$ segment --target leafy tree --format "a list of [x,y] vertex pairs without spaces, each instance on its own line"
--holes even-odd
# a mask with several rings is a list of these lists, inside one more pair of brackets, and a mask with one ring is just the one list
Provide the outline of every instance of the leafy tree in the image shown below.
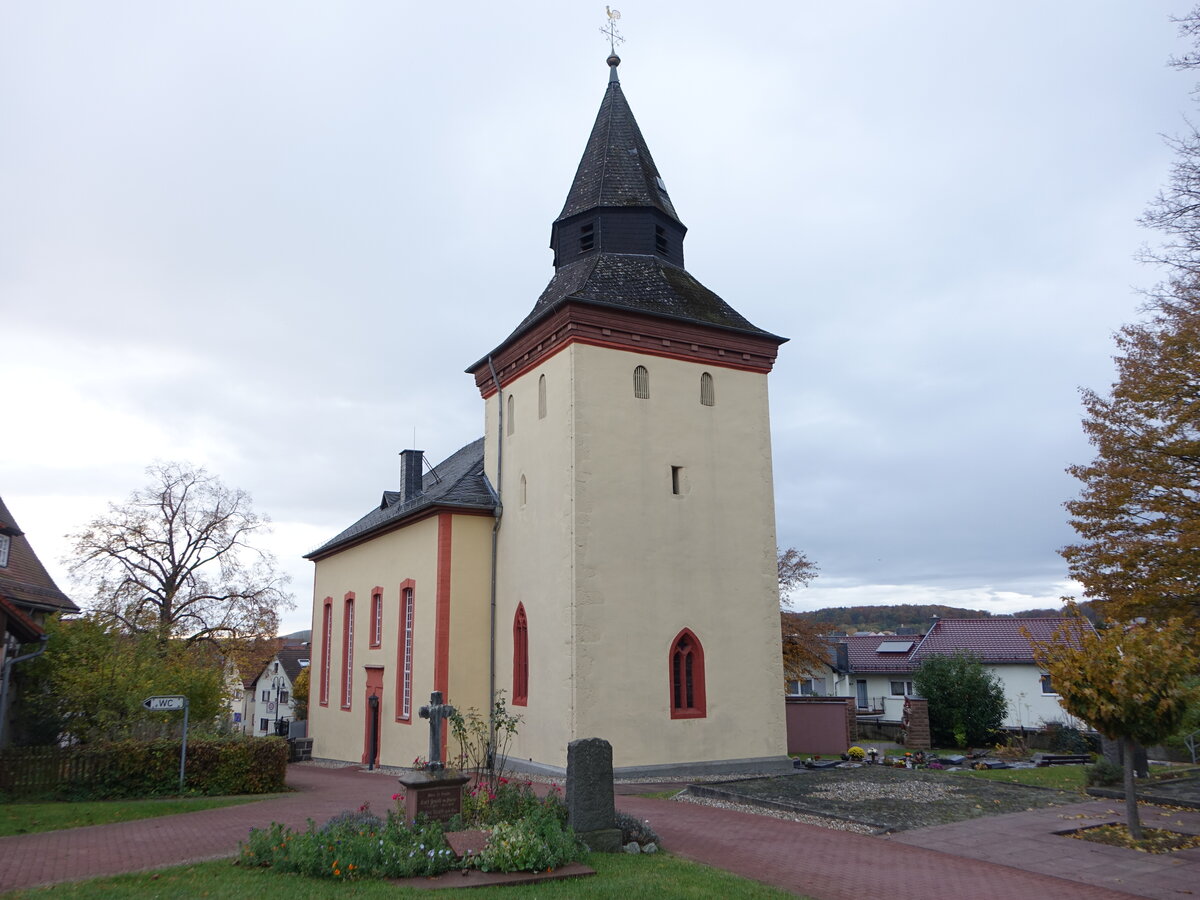
[[292,684],[292,698],[294,703],[295,719],[300,720],[306,720],[308,715],[308,707],[310,692],[310,677],[311,665],[302,669]]
[[914,673],[913,679],[915,691],[928,701],[929,724],[933,741],[936,745],[977,746],[989,742],[1003,722],[1007,709],[1003,688],[996,676],[985,668],[978,656],[963,650],[953,654],[930,656],[923,661]]
[[[1143,616],[1158,621],[1177,616],[1195,622],[1200,606],[1200,375],[1200,131],[1189,125],[1188,134],[1167,140],[1176,153],[1169,180],[1150,205],[1141,222],[1165,236],[1160,246],[1143,250],[1143,259],[1163,266],[1165,279],[1149,293],[1145,321],[1123,327],[1116,337],[1118,378],[1108,398],[1084,390],[1085,430],[1097,453],[1094,462],[1069,469],[1082,483],[1080,497],[1066,505],[1080,540],[1062,551],[1072,575],[1102,607],[1101,614],[1113,621],[1127,621]],[[1182,35],[1200,46],[1200,6],[1177,20]],[[1200,69],[1200,54],[1194,49],[1171,63],[1182,70]]]
[[1191,649],[1192,629],[1177,618],[1164,623],[1111,628],[1098,632],[1078,616],[1048,642],[1031,642],[1038,662],[1048,673],[1064,707],[1108,738],[1124,741],[1124,786],[1127,820],[1132,838],[1143,839],[1134,786],[1135,743],[1153,744],[1165,739],[1177,730],[1196,695],[1191,678],[1196,669],[1196,659]]
[[1200,612],[1200,293],[1177,284],[1170,302],[1163,296],[1149,321],[1123,327],[1116,337],[1118,376],[1109,398],[1084,390],[1085,429],[1098,454],[1092,462],[1069,469],[1083,484],[1078,498],[1065,504],[1080,541],[1061,550],[1072,576],[1083,585],[1085,594],[1096,599],[1109,620],[1126,621],[1142,615],[1157,620],[1179,615],[1194,621]]
[[190,727],[201,729],[224,718],[226,693],[223,659],[206,645],[189,646],[181,641],[171,641],[163,652],[155,635],[130,634],[116,626],[112,619],[94,614],[73,619],[52,618],[45,624],[54,650],[22,666],[17,721],[23,743],[83,743],[132,737],[146,737],[177,729],[180,719],[176,713],[151,714],[141,705],[146,697],[154,695],[182,695],[189,698]]
[[[781,612],[781,635],[785,678],[794,679],[821,672],[828,666],[828,645],[824,636],[825,629],[819,624],[795,613]],[[778,581],[781,605],[787,605],[790,593],[797,588],[807,586],[819,573],[818,565],[794,547],[777,551]]]
[[808,559],[805,554],[792,547],[785,550],[777,550],[777,566],[778,580],[781,602],[785,604],[790,593],[796,588],[808,586],[819,574],[819,568],[816,563]]
[[91,583],[94,594],[92,608],[114,620],[131,633],[156,635],[162,648],[170,638],[183,638],[190,642],[276,632],[279,609],[291,607],[291,597],[282,590],[287,578],[276,571],[273,555],[250,544],[266,530],[269,520],[254,511],[248,493],[226,487],[215,475],[180,463],[166,463],[147,468],[152,484],[133,492],[124,505],[109,504],[108,512],[69,538],[75,542],[70,572],[78,581]]

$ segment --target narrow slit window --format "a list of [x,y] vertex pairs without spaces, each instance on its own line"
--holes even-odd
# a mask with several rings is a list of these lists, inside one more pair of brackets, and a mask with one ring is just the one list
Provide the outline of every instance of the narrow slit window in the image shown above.
[[579,247],[581,253],[591,251],[595,245],[595,234],[594,223],[588,223],[581,226],[580,232]]
[[538,386],[538,419],[545,418],[547,410],[546,385],[546,378],[544,374],[539,377]]
[[525,706],[528,700],[529,670],[528,647],[528,631],[527,618],[523,604],[519,603],[514,617],[513,632],[513,680],[512,693],[514,705]]
[[396,718],[402,721],[411,721],[412,713],[414,618],[414,589],[411,580],[401,587],[400,598],[399,640],[398,653],[398,692],[400,700]]
[[324,604],[322,627],[321,664],[319,695],[319,703],[324,706],[329,703],[331,659],[331,631],[333,619],[332,598],[326,597]]
[[700,400],[701,404],[710,407],[715,405],[715,397],[713,377],[710,373],[706,372],[701,374],[700,385]]
[[506,405],[506,434],[510,436],[514,434],[515,428],[515,406],[513,394],[509,394]]
[[520,480],[520,504],[523,508],[527,502],[527,481],[526,476],[522,473]]
[[371,604],[371,620],[370,647],[377,648],[381,646],[382,636],[383,614],[382,589],[377,587],[372,593]]
[[649,382],[649,374],[647,368],[639,365],[634,370],[633,376],[634,388],[634,397],[640,399],[648,399],[650,395]]
[[664,255],[668,254],[668,243],[666,233],[663,226],[655,226],[655,248],[658,253]]
[[345,599],[344,612],[343,657],[343,678],[341,703],[342,709],[350,709],[352,705],[354,638],[354,593],[349,591]]
[[682,467],[678,466],[671,466],[671,482],[672,494],[677,495],[682,495]]

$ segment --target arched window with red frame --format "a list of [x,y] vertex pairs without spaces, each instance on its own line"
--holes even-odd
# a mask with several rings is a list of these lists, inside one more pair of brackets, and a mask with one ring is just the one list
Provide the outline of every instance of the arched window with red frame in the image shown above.
[[706,706],[704,660],[703,648],[699,640],[690,629],[684,628],[672,642],[669,657],[669,677],[671,718],[701,718],[706,716]]
[[333,620],[332,597],[325,597],[324,602],[322,625],[322,635],[320,669],[319,700],[320,705],[327,706],[329,701],[330,687],[331,645],[331,632]]
[[523,604],[519,603],[514,617],[513,628],[513,674],[512,701],[514,706],[526,706],[528,701],[529,666],[528,651],[528,627],[526,614]]

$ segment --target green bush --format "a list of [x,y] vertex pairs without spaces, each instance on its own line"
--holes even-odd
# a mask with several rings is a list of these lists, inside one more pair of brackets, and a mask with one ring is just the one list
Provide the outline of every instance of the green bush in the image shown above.
[[550,811],[564,826],[567,818],[567,811],[558,787],[554,786],[545,798],[539,798],[534,792],[530,780],[515,783],[504,777],[498,777],[494,790],[489,788],[486,780],[479,781],[464,793],[461,815],[450,822],[450,831],[459,828],[487,828],[501,822],[518,820],[545,809]]
[[1086,777],[1088,786],[1095,786],[1108,787],[1122,785],[1125,772],[1121,766],[1102,756],[1098,761],[1086,768]]
[[[171,795],[179,793],[180,741],[165,739],[150,741],[124,741],[67,748],[9,748],[0,755],[0,781],[12,795],[24,798],[83,800],[127,799]],[[188,741],[185,781],[185,792],[204,795],[256,794],[284,790],[288,750],[286,742],[277,738],[197,738]]]
[[499,823],[491,829],[491,835],[484,849],[472,861],[473,866],[487,872],[541,871],[556,868],[579,857],[583,847],[570,828],[562,825],[552,809],[542,808],[519,820]]
[[921,663],[913,676],[914,686],[919,695],[928,701],[928,712],[931,735],[935,746],[983,746],[990,743],[1003,722],[1007,709],[1003,688],[994,674],[984,668],[978,656],[963,651],[948,655],[931,656]]

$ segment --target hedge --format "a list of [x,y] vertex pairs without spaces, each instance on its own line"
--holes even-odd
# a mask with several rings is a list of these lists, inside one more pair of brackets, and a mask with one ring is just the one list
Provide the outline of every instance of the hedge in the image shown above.
[[[0,794],[7,798],[118,799],[175,795],[179,789],[180,740],[163,739],[151,741],[124,741],[74,747],[7,748],[0,751]],[[288,742],[278,737],[258,738],[227,737],[189,739],[185,780],[185,793],[204,795],[257,794],[285,790]]]

